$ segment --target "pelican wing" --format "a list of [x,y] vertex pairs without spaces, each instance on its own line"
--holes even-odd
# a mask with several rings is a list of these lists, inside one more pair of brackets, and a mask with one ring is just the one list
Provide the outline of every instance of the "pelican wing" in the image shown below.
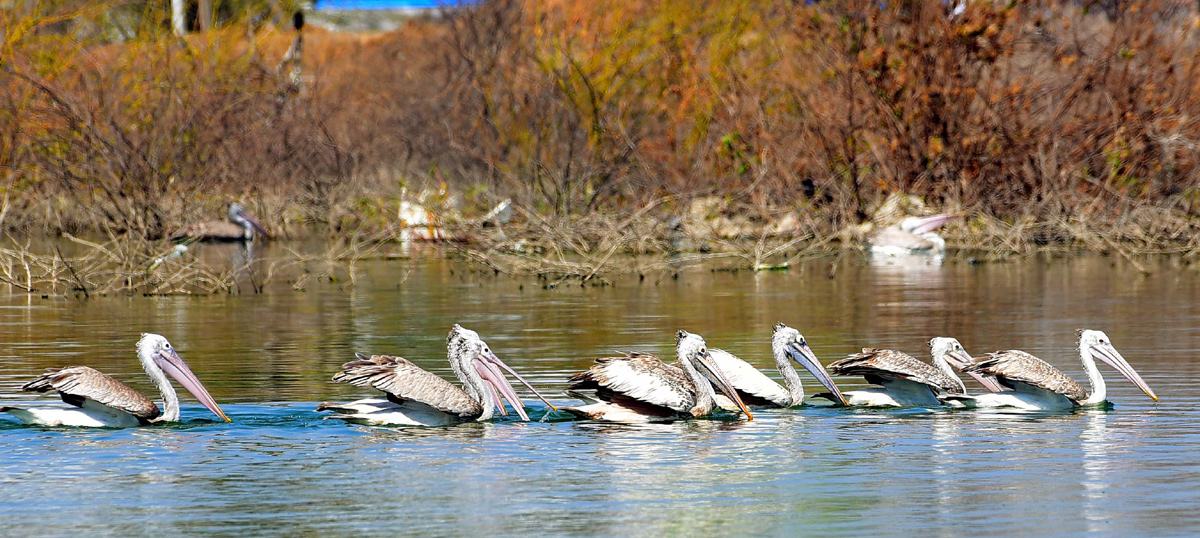
[[343,370],[333,377],[334,382],[343,382],[362,387],[372,387],[391,395],[389,399],[401,403],[406,400],[422,403],[443,412],[464,417],[480,416],[483,411],[481,404],[464,391],[438,376],[422,369],[404,358],[381,355],[367,357],[358,353],[358,360],[348,362],[342,365]]
[[599,398],[611,401],[615,399],[630,399],[684,413],[688,412],[695,404],[694,387],[686,375],[679,367],[667,364],[651,355],[634,352],[622,357],[599,358],[591,368],[569,378],[569,390],[580,390],[595,389]]
[[736,390],[750,396],[749,400],[762,400],[786,407],[792,404],[792,398],[787,389],[747,362],[732,354],[720,349],[710,349],[710,355],[717,366]]
[[899,351],[864,348],[861,353],[855,354],[830,364],[826,369],[831,373],[837,375],[861,375],[869,380],[890,378],[907,380],[927,385],[937,392],[946,392],[955,393],[960,392],[959,384],[932,365],[925,363]]
[[933,249],[935,245],[930,240],[913,233],[901,230],[899,227],[893,226],[882,230],[868,239],[868,244],[873,247],[882,248],[895,248],[912,250],[916,251]]
[[36,392],[58,391],[64,402],[83,408],[87,399],[114,409],[130,414],[142,421],[147,422],[159,416],[161,411],[153,401],[127,385],[90,367],[77,366],[58,369],[51,369],[36,379],[24,385],[21,390]]
[[169,236],[173,240],[191,239],[196,241],[217,240],[223,240],[230,241],[243,239],[246,233],[243,227],[228,221],[206,221],[186,225]]
[[1087,399],[1087,393],[1085,389],[1058,369],[1030,354],[1016,349],[985,354],[974,364],[963,369],[964,372],[975,372],[993,376],[1003,385],[1014,389],[1013,382],[1020,382],[1060,394],[1074,401]]

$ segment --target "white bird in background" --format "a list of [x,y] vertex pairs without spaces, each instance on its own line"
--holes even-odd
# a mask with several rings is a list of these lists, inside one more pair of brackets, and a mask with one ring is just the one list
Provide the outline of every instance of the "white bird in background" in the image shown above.
[[173,247],[172,252],[164,256],[158,258],[149,266],[149,270],[153,270],[164,262],[170,260],[178,258],[188,251],[188,247],[182,244],[178,244]]
[[903,220],[899,225],[887,227],[870,236],[867,241],[870,253],[875,256],[942,255],[945,251],[945,241],[933,231],[953,219],[960,217],[961,213],[943,214],[926,217],[910,217]]

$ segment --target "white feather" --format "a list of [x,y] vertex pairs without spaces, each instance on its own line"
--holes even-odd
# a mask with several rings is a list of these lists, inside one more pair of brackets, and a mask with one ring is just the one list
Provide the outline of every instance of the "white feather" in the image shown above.
[[714,399],[716,406],[726,411],[739,412],[740,408],[730,399],[722,394],[718,393],[714,395]]
[[[377,426],[442,426],[461,423],[465,420],[456,416],[445,413],[425,404],[413,401],[407,401],[401,406],[388,401],[391,407],[378,406],[376,410],[360,412],[329,415],[326,419],[339,419],[354,423]],[[370,403],[361,405],[366,409],[375,408]],[[346,405],[359,404],[365,400],[360,400]]]
[[846,392],[842,392],[848,404],[852,406],[881,407],[939,407],[944,404],[934,396],[928,385],[901,379],[886,379],[882,388],[872,388]]
[[137,418],[130,414],[104,405],[89,399],[84,399],[83,407],[19,408],[8,407],[3,410],[27,424],[54,427],[66,426],[73,427],[135,427],[140,424]]
[[[733,387],[739,391],[772,401],[781,407],[790,407],[792,396],[784,387],[745,361],[723,350],[717,349],[710,349],[710,356]],[[716,398],[717,405],[723,409],[734,411],[739,410],[729,397],[717,393]]]
[[617,360],[605,364],[603,368],[603,374],[608,380],[606,387],[611,390],[637,400],[671,409],[678,412],[688,412],[694,403],[692,395],[684,392],[682,388],[668,382],[663,377],[634,369],[625,361]]
[[583,406],[563,408],[564,410],[583,418],[616,422],[631,423],[644,423],[660,421],[671,421],[676,417],[659,417],[643,414],[625,407],[608,402],[602,402]]
[[345,403],[326,403],[322,404],[318,407],[318,411],[323,411],[328,410],[343,413],[370,413],[399,407],[399,405],[385,398],[367,398]]
[[985,393],[967,397],[961,399],[965,407],[986,408],[1006,407],[1029,410],[1067,410],[1075,407],[1074,402],[1060,394],[1023,383],[1014,383],[1018,390],[993,393]]

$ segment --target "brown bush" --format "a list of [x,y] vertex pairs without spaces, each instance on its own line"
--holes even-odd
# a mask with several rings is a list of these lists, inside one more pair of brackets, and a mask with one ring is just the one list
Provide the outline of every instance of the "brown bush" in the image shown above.
[[[883,199],[893,193],[915,195],[934,207],[966,208],[978,216],[959,229],[999,235],[1022,233],[1022,243],[1082,243],[1097,249],[1096,235],[1149,248],[1194,248],[1198,129],[1196,13],[1190,3],[1132,2],[1108,11],[1062,2],[971,3],[956,17],[942,1],[870,2],[579,2],[498,0],[429,20],[413,20],[392,34],[352,35],[305,29],[304,86],[298,93],[277,66],[292,36],[286,31],[237,23],[181,43],[160,33],[118,44],[71,46],[68,39],[10,41],[2,81],[0,166],[6,171],[6,191],[20,194],[4,225],[46,230],[117,229],[152,237],[218,208],[230,197],[255,198],[274,223],[323,222],[335,228],[386,225],[401,190],[446,183],[467,202],[467,214],[509,196],[542,227],[656,205],[649,219],[686,214],[684,201],[699,194],[725,197],[727,210],[764,224],[798,211],[803,229],[828,236],[871,217]],[[963,236],[969,245],[986,246],[977,236]],[[579,248],[599,248],[594,236]]]

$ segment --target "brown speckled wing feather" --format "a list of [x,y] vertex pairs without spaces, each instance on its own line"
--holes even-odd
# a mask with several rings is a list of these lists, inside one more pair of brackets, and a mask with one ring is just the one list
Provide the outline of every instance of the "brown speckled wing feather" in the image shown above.
[[695,404],[694,388],[689,378],[678,366],[665,363],[653,355],[632,352],[623,357],[598,358],[590,369],[569,378],[569,390],[597,389],[599,398],[613,400],[606,392],[684,413],[688,412]]
[[482,405],[463,390],[438,376],[422,369],[404,358],[380,355],[368,357],[358,354],[359,359],[343,364],[343,370],[332,378],[337,382],[343,382],[362,387],[372,387],[392,395],[401,400],[411,400],[428,405],[440,411],[463,417],[476,417],[483,413]]
[[959,384],[937,368],[898,351],[864,348],[861,353],[851,355],[828,365],[827,369],[831,374],[851,376],[855,375],[888,378],[904,379],[930,386],[936,391],[956,393],[960,391]]
[[1012,387],[1011,382],[1020,382],[1060,394],[1074,401],[1081,401],[1088,397],[1085,389],[1058,369],[1030,354],[1016,349],[985,354],[974,364],[964,368],[963,372],[975,372],[995,376],[1000,383]]
[[82,408],[84,399],[89,399],[104,405],[130,414],[142,421],[150,421],[162,413],[155,403],[137,391],[125,384],[92,368],[83,366],[76,366],[59,369],[51,369],[38,378],[24,385],[21,390],[36,392],[58,391],[64,402]]

